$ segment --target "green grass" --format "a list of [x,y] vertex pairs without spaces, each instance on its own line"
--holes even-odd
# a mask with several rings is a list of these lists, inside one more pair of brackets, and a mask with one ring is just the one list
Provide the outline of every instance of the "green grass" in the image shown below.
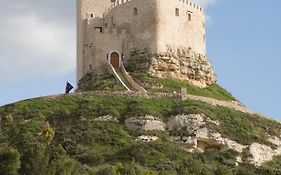
[[[187,89],[187,93],[189,94],[208,97],[221,100],[225,100],[229,101],[236,100],[231,94],[221,87],[219,85],[215,84],[209,86],[205,88],[199,88],[195,86],[190,84],[189,82],[180,80],[173,79],[161,78],[151,77],[146,74],[142,73],[133,72],[129,73],[140,83],[142,84],[146,84],[145,89],[151,92],[163,92],[170,93],[175,92],[173,91],[180,92],[182,87]],[[162,88],[155,88],[154,86],[160,83],[164,87]]]
[[[134,72],[129,73],[133,78],[149,92],[156,92],[173,93],[174,91],[179,92],[181,91],[181,88],[186,88],[188,94],[208,97],[221,100],[231,101],[236,100],[231,94],[217,84],[213,84],[205,88],[199,88],[189,83],[190,82],[175,79],[161,78],[151,77],[144,73]],[[105,74],[98,76],[93,81],[90,74],[86,74],[80,82],[81,85],[78,91],[125,91],[126,89],[122,86],[120,82],[118,82],[114,76],[109,74]],[[158,88],[157,89],[157,85],[161,85],[160,84],[164,87]]]
[[63,96],[52,99],[42,98],[24,101],[14,104],[5,106],[0,108],[0,115],[3,116],[12,115],[15,121],[21,121],[29,119],[55,120],[65,122],[71,121],[75,118],[78,119],[82,117],[87,119],[91,119],[106,115],[112,115],[119,119],[123,123],[127,117],[135,117],[149,115],[160,118],[164,121],[166,121],[172,116],[180,114],[188,114],[193,113],[200,114],[204,114],[214,120],[217,120],[221,122],[221,126],[217,128],[214,128],[224,135],[243,144],[248,144],[253,142],[266,143],[266,134],[269,134],[273,136],[279,136],[279,132],[281,131],[281,126],[279,123],[272,120],[244,113],[227,108],[218,106],[212,106],[202,102],[190,100],[184,101],[179,101],[168,98],[162,98],[152,99],[139,97],[133,99],[128,97],[110,96],[97,96],[92,93],[76,96]]
[[113,75],[109,74],[103,74],[99,76],[95,76],[93,79],[91,73],[87,73],[79,82],[79,87],[78,91],[122,91],[126,90],[120,82],[116,80],[116,79]]
[[[243,144],[250,144],[254,142],[271,145],[266,141],[266,134],[279,137],[281,130],[281,124],[272,120],[236,111],[224,107],[214,106],[201,102],[191,100],[181,101],[165,98],[152,99],[139,97],[138,98],[111,96],[98,96],[90,92],[79,95],[67,95],[54,98],[38,98],[0,107],[0,116],[12,116],[13,120],[7,125],[1,124],[0,142],[19,152],[21,167],[18,171],[22,174],[68,174],[125,174],[167,174],[171,175],[184,174],[244,174],[249,172],[260,175],[273,173],[280,168],[279,157],[259,169],[247,164],[236,167],[234,166],[235,158],[238,153],[228,150],[208,150],[202,154],[191,154],[183,150],[181,146],[171,142],[167,132],[145,131],[132,132],[125,128],[124,123],[125,118],[151,115],[160,118],[164,121],[168,121],[170,117],[179,114],[204,114],[210,118],[220,122],[220,126],[210,125],[209,128],[219,132],[224,136]],[[141,134],[158,135],[160,140],[150,143],[138,143],[134,139]],[[106,114],[111,114],[119,119],[120,123],[93,121],[93,119]],[[49,142],[42,133],[47,122],[55,133],[55,137]],[[6,167],[10,162],[0,161],[0,167]]]

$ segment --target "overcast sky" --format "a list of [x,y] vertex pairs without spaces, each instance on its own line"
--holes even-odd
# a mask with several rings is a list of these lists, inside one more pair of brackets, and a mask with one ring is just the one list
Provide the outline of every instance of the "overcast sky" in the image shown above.
[[[64,84],[67,79],[75,85],[75,64],[76,48],[75,43],[76,39],[75,32],[76,28],[75,19],[75,0],[0,0],[1,4],[6,4],[0,6],[0,105],[31,97],[61,93],[64,89]],[[219,83],[222,85],[245,104],[256,111],[272,116],[276,118],[281,117],[281,110],[279,104],[281,86],[280,81],[281,69],[279,68],[280,62],[281,49],[279,44],[280,40],[280,19],[281,13],[277,7],[281,7],[281,2],[274,0],[267,1],[267,6],[254,0],[239,0],[235,1],[221,0],[195,0],[207,9],[208,22],[207,27],[207,49],[209,57],[213,63],[218,76]]]

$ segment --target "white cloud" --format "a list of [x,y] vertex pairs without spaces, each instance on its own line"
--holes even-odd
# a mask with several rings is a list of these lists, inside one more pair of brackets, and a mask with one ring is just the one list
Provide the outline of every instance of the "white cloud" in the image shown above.
[[71,25],[52,21],[53,22],[47,21],[33,14],[27,14],[25,15],[5,16],[0,19],[0,26],[6,26],[1,28],[0,29],[0,40],[2,41],[0,44],[0,82],[7,81],[14,81],[23,80],[29,78],[44,76],[52,76],[65,74],[75,68],[75,33],[74,28],[76,27]]
[[193,0],[194,2],[205,8],[210,5],[215,3],[217,0]]

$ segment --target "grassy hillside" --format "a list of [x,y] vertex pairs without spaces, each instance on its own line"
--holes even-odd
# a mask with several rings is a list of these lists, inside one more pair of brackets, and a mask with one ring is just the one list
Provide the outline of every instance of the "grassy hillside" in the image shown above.
[[[193,85],[188,82],[175,79],[171,79],[167,78],[165,79],[161,78],[151,77],[147,74],[138,72],[130,72],[130,75],[134,78],[137,83],[143,87],[149,92],[158,92],[167,93],[180,92],[182,88],[186,88],[188,94],[196,95],[201,96],[208,97],[221,100],[232,101],[236,101],[236,99],[228,92],[217,84],[214,84],[205,88],[199,88]],[[126,90],[119,81],[118,82],[114,76],[110,74],[106,74],[98,76],[94,76],[90,73],[83,77],[80,81],[80,87],[77,91],[119,91]]]
[[[129,117],[142,116],[149,114],[167,121],[171,116],[179,114],[204,114],[214,120],[220,121],[221,126],[210,126],[213,130],[217,130],[225,136],[242,144],[249,144],[255,142],[268,144],[265,140],[265,134],[268,133],[273,136],[279,136],[281,129],[281,125],[272,120],[235,111],[223,107],[213,106],[198,101],[176,101],[172,99],[161,98],[157,99],[121,97],[115,96],[98,96],[91,92],[81,95],[62,96],[51,98],[41,98],[23,101],[18,103],[0,107],[1,126],[0,143],[0,174],[44,174],[63,174],[124,175],[181,175],[196,174],[205,175],[251,175],[280,174],[281,165],[280,163],[281,157],[277,157],[274,161],[269,162],[260,168],[256,168],[246,162],[235,167],[235,159],[239,153],[229,150],[218,150],[210,149],[201,154],[191,154],[183,150],[181,146],[171,142],[167,132],[154,131],[146,132],[142,131],[132,132],[124,126],[125,119]],[[135,141],[136,137],[142,134],[155,135],[159,137],[157,141],[149,143],[142,143]],[[118,119],[119,123],[93,120],[96,118],[108,114],[112,115]],[[247,158],[247,150],[242,154]]]
[[199,88],[189,83],[190,82],[175,79],[167,78],[162,78],[152,77],[145,73],[144,73],[133,71],[134,72],[130,72],[130,73],[135,80],[140,84],[147,90],[151,92],[166,92],[164,93],[180,92],[182,88],[186,88],[188,94],[203,96],[221,100],[231,101],[235,101],[236,99],[228,92],[217,84],[214,84],[209,86],[205,88]]

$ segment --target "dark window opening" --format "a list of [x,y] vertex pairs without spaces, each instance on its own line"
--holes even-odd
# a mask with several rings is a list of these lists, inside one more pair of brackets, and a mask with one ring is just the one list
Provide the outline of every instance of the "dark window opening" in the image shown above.
[[188,21],[192,21],[192,17],[191,14],[188,14]]
[[91,15],[90,13],[91,18],[95,17],[94,16],[93,12]]
[[138,9],[136,8],[134,8],[134,14],[135,16],[138,15]]
[[179,9],[177,7],[175,10],[175,15],[178,16],[180,15]]
[[102,27],[94,27],[95,29],[99,29],[100,33],[104,32],[103,31]]

